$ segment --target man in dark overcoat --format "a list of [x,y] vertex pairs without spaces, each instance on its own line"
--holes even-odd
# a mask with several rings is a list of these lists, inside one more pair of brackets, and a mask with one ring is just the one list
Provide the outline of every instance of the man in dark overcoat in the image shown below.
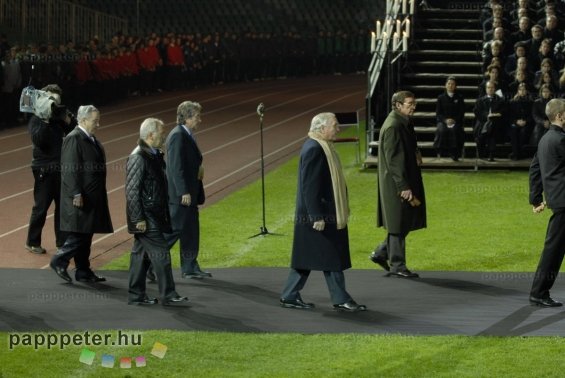
[[307,303],[302,300],[300,293],[306,282],[311,270],[323,271],[335,310],[352,311],[365,311],[367,306],[357,304],[346,291],[343,271],[351,267],[347,223],[349,211],[345,181],[339,158],[332,144],[339,129],[337,119],[333,113],[320,113],[312,119],[309,135],[301,150],[298,177],[298,184],[296,204],[296,214],[290,273],[280,299],[281,307],[307,309],[315,306],[311,303]]
[[93,105],[79,106],[77,114],[78,126],[64,138],[62,149],[61,162],[61,198],[60,229],[69,233],[64,244],[51,259],[50,266],[60,277],[69,282],[73,281],[67,271],[70,259],[74,257],[76,267],[75,280],[82,282],[96,282],[105,281],[105,278],[96,275],[90,268],[89,256],[94,233],[112,233],[113,229],[109,211],[106,184],[106,162],[104,149],[94,136],[99,126],[100,113]]
[[172,227],[172,232],[165,234],[169,249],[180,239],[180,257],[182,277],[187,278],[201,279],[207,277],[212,277],[211,273],[202,270],[198,263],[200,231],[199,222],[199,211],[198,206],[204,203],[205,197],[203,182],[203,158],[194,136],[194,131],[200,123],[201,106],[198,102],[184,101],[177,107],[177,125],[169,134],[166,141],[167,161],[166,171],[168,182],[168,196]]
[[563,304],[550,298],[550,290],[554,284],[560,269],[565,252],[565,132],[563,128],[565,123],[565,99],[551,99],[546,106],[546,114],[551,123],[550,127],[539,142],[537,152],[532,161],[529,174],[530,188],[530,202],[533,206],[534,213],[541,213],[547,205],[553,212],[548,224],[544,246],[534,278],[531,289],[529,299],[530,303],[543,307],[559,307]]
[[371,260],[390,272],[388,275],[404,278],[417,278],[418,274],[410,271],[406,265],[406,252],[405,239],[410,231],[426,228],[426,206],[424,189],[420,166],[421,162],[421,156],[417,147],[416,135],[409,119],[416,107],[416,102],[414,94],[408,91],[399,91],[392,96],[392,110],[381,127],[379,137],[378,168],[378,189],[377,226],[386,228],[387,238],[375,250],[371,255]]
[[186,297],[179,296],[175,289],[175,285],[172,272],[170,253],[163,232],[171,232],[170,216],[168,206],[168,194],[163,153],[159,150],[164,141],[164,125],[162,121],[155,118],[148,118],[142,122],[140,129],[140,138],[137,146],[129,156],[126,166],[126,208],[128,232],[134,234],[134,242],[130,258],[129,279],[129,295],[128,304],[134,304],[149,305],[157,303],[157,299],[148,297],[146,293],[146,273],[150,262],[158,279],[159,291],[163,305],[188,301]]

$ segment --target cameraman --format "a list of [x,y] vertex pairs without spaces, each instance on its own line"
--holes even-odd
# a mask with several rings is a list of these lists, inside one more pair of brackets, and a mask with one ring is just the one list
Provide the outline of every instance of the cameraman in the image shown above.
[[28,127],[33,146],[33,157],[31,165],[34,178],[34,203],[31,214],[27,239],[25,247],[29,252],[36,254],[43,254],[47,252],[41,245],[42,229],[45,223],[48,209],[54,200],[55,203],[54,225],[56,240],[56,246],[59,247],[64,244],[65,236],[59,229],[59,208],[61,177],[60,172],[61,149],[64,136],[74,129],[77,124],[75,117],[61,104],[62,89],[56,84],[50,84],[41,89],[50,95],[50,100],[42,104],[43,109],[39,107],[30,119]]

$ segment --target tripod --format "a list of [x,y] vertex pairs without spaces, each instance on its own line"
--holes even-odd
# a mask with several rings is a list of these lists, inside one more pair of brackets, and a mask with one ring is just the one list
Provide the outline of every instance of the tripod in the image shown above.
[[269,232],[266,226],[265,205],[265,194],[264,159],[264,149],[263,126],[263,120],[265,108],[264,104],[260,103],[257,108],[257,114],[259,115],[260,123],[260,150],[261,172],[262,194],[262,225],[260,228],[260,232],[248,238],[253,238],[258,236],[267,235],[281,235],[279,234]]

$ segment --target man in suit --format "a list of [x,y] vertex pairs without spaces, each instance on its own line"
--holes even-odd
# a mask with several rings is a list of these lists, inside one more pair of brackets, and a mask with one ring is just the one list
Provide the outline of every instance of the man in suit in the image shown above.
[[[529,174],[530,178],[530,190],[529,201],[533,206],[534,213],[540,213],[547,207],[551,208],[553,212],[548,224],[544,246],[534,278],[530,293],[529,301],[533,304],[544,307],[560,307],[562,303],[551,299],[550,290],[553,286],[559,272],[565,252],[565,193],[565,132],[563,128],[565,121],[565,99],[552,99],[547,104],[545,110],[551,125],[539,142],[537,152],[532,161]],[[545,194],[545,202],[542,200]]]
[[504,100],[495,93],[496,89],[496,81],[488,80],[485,87],[486,91],[486,95],[476,100],[474,111],[475,118],[474,133],[480,158],[488,154],[488,160],[492,162],[494,159],[497,139],[501,139],[506,133],[507,126],[504,121],[505,105]]
[[165,235],[169,250],[180,238],[180,254],[182,277],[187,278],[200,279],[213,276],[208,272],[204,271],[200,268],[197,258],[199,254],[199,214],[198,205],[204,204],[205,196],[202,179],[203,175],[202,156],[194,137],[194,131],[201,122],[201,106],[198,102],[184,101],[177,107],[177,125],[169,134],[166,142],[167,154],[167,164],[166,171],[168,182],[168,196],[172,225],[172,232]]
[[99,282],[107,280],[95,274],[90,268],[89,259],[93,233],[112,233],[113,229],[109,211],[106,187],[106,162],[104,149],[94,136],[99,126],[100,113],[93,105],[79,106],[77,114],[78,125],[63,141],[61,160],[61,210],[60,229],[68,233],[65,243],[51,259],[50,266],[63,280],[73,282],[67,271],[71,257],[75,259],[76,270],[75,279],[81,282]]
[[290,273],[280,299],[280,305],[285,308],[312,309],[315,304],[303,302],[300,293],[306,282],[312,269],[323,271],[333,304],[334,310],[355,312],[366,310],[366,306],[357,304],[346,291],[343,271],[351,267],[347,224],[349,212],[346,183],[338,156],[333,145],[339,126],[334,113],[320,113],[312,119],[309,135],[301,150],[298,177],[298,186],[296,202],[296,211]]
[[416,107],[416,100],[414,94],[408,91],[399,91],[392,95],[392,110],[382,125],[379,135],[378,168],[378,190],[377,227],[384,227],[387,231],[387,237],[381,244],[376,247],[370,257],[373,262],[390,272],[388,276],[403,278],[419,278],[418,274],[411,271],[407,268],[405,239],[410,231],[426,228],[426,207],[424,189],[420,168],[421,162],[421,156],[417,146],[416,134],[410,120]]
[[168,194],[163,153],[159,150],[164,141],[164,125],[162,121],[154,118],[148,118],[141,123],[138,145],[129,156],[126,166],[126,207],[128,232],[134,234],[134,243],[130,258],[129,281],[129,297],[128,304],[135,304],[148,305],[157,303],[157,299],[148,297],[146,293],[146,272],[150,262],[158,279],[160,297],[164,305],[183,302],[189,298],[179,296],[175,289],[175,285],[172,272],[170,253],[163,232],[171,232],[170,218],[168,206]]
[[438,96],[436,107],[436,117],[437,125],[434,146],[441,157],[447,154],[455,161],[458,161],[462,150],[464,139],[464,124],[463,126],[465,108],[464,99],[462,95],[456,91],[457,85],[455,77],[451,76],[447,78],[445,86],[446,91]]

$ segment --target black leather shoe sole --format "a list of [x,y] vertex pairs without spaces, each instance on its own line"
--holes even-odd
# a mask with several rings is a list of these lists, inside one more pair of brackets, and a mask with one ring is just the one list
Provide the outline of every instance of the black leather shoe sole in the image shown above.
[[50,263],[50,267],[54,270],[57,275],[64,280],[70,283],[72,282],[72,278],[69,275],[66,269],[58,266],[56,266]]
[[383,258],[375,255],[374,252],[369,257],[372,262],[379,265],[380,266],[386,271],[390,271],[390,267],[386,259]]
[[538,298],[530,296],[529,299],[530,303],[537,306],[544,307],[560,307],[564,305],[560,302],[556,301],[549,297],[550,298]]
[[76,281],[81,282],[90,283],[105,282],[106,280],[106,278],[104,277],[96,276],[92,276],[90,277],[86,277],[76,278],[75,276]]
[[189,302],[189,299],[186,297],[179,296],[179,297],[170,298],[163,301],[162,304],[163,305],[173,305],[182,303],[187,302]]
[[196,279],[200,280],[204,278],[204,276],[194,273],[183,273],[182,276],[182,278],[187,279]]
[[399,271],[401,272],[391,272],[387,274],[388,277],[407,278],[419,278],[419,276],[417,273],[409,272],[405,272]]
[[280,302],[280,306],[284,308],[306,309],[310,309],[315,307],[316,306],[312,303],[306,303],[300,300],[285,300],[281,299]]
[[146,299],[139,301],[128,301],[128,305],[153,305],[158,303],[158,300],[155,298],[146,298]]

